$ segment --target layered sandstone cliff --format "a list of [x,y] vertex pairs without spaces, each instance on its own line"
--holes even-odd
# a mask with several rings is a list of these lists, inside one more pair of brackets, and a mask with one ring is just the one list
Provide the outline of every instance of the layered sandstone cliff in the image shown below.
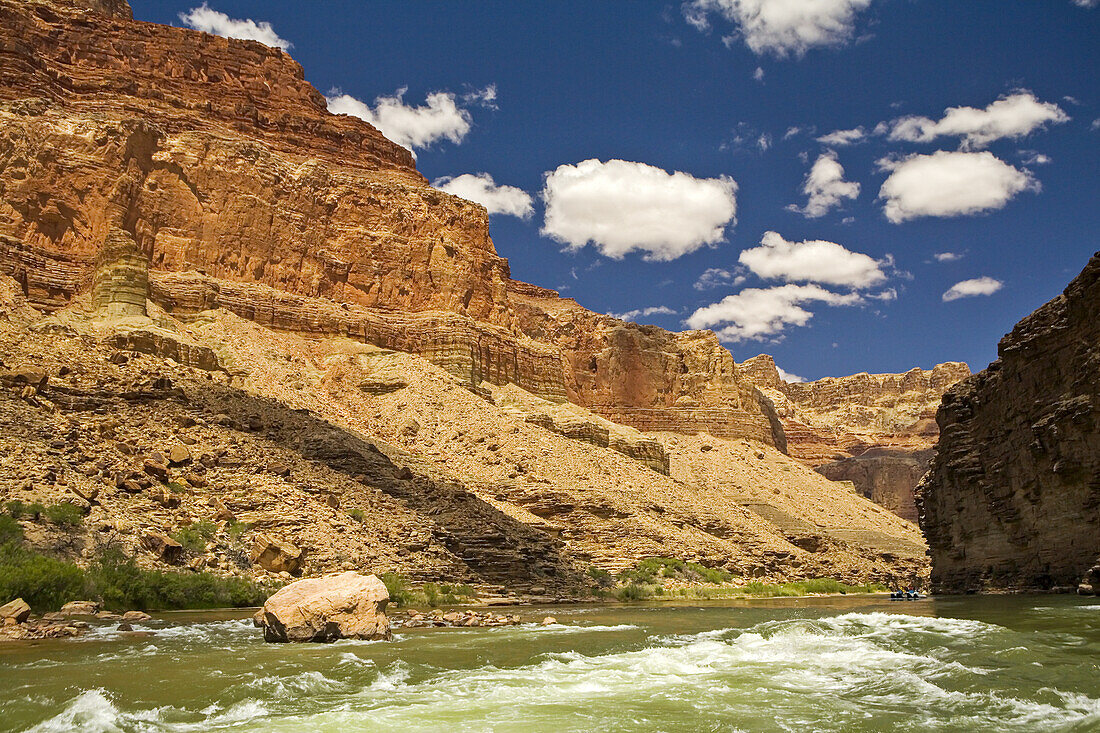
[[984,370],[947,391],[936,417],[942,433],[931,469],[918,488],[918,505],[933,564],[933,588],[942,592],[1073,588],[1100,557],[1100,256],[1098,252],[1064,292],[1018,323],[998,344],[998,359]]
[[54,311],[92,287],[97,260],[107,241],[128,236],[150,264],[151,299],[181,317],[220,307],[273,328],[317,336],[342,336],[421,355],[471,383],[512,383],[551,401],[572,401],[610,419],[642,429],[707,430],[717,435],[750,437],[783,447],[782,431],[768,402],[739,377],[731,357],[710,333],[673,334],[591,313],[554,293],[510,280],[507,262],[494,251],[484,208],[428,187],[409,153],[357,118],[328,114],[324,97],[305,81],[302,68],[282,51],[259,44],[131,20],[124,0],[0,0],[0,272],[16,278],[33,306]]
[[783,381],[771,356],[759,355],[737,365],[744,378],[759,387],[773,401],[784,429],[789,453],[835,481],[852,481],[861,494],[914,522],[917,518],[912,489],[927,469],[938,434],[933,414],[945,390],[971,373],[967,365],[957,362],[940,363],[931,370],[914,369],[902,374],[860,374],[801,383]]

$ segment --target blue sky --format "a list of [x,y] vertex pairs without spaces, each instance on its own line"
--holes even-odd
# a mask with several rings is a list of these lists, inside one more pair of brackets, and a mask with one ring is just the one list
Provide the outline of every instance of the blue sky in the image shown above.
[[[595,311],[618,313],[652,309],[636,319],[679,331],[691,325],[715,328],[739,361],[766,351],[787,371],[810,379],[862,371],[895,372],[956,359],[980,369],[996,356],[996,341],[1026,314],[1059,292],[1100,246],[1100,6],[1088,0],[701,0],[684,4],[637,2],[292,2],[211,0],[206,12],[188,15],[186,24],[288,44],[309,80],[346,110],[374,118],[389,136],[415,149],[419,168],[430,181],[488,173],[500,191],[468,178],[450,184],[494,194],[491,233],[515,278],[557,289]],[[135,18],[177,25],[199,3],[134,0]],[[826,134],[863,128],[844,141]],[[814,198],[805,191],[812,169],[817,183]]]

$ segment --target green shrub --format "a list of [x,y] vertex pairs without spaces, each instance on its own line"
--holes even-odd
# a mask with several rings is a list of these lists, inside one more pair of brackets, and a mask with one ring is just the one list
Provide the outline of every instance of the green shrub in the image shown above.
[[26,505],[22,501],[16,500],[6,501],[5,508],[10,517],[14,519],[20,519],[27,511]]
[[38,520],[45,511],[44,505],[38,502],[35,502],[24,506],[24,510],[27,516],[34,520]]
[[732,580],[732,574],[727,571],[717,568],[711,568],[695,563],[686,563],[685,568],[688,572],[697,576],[706,582],[714,584],[720,584],[728,582]]
[[629,583],[648,584],[658,583],[660,578],[677,579],[691,583],[703,582],[718,584],[729,582],[732,578],[731,574],[721,569],[709,568],[700,564],[667,557],[653,557],[643,559],[631,570],[623,571],[619,576],[620,581]]
[[607,570],[594,566],[588,566],[586,573],[596,584],[600,588],[611,588],[615,583],[613,575]]
[[84,516],[81,508],[71,503],[65,502],[51,505],[44,509],[43,514],[47,521],[62,527],[76,527],[83,523]]
[[23,531],[21,526],[13,517],[5,515],[0,515],[0,545],[11,543],[20,543],[23,539]]
[[84,598],[85,572],[74,564],[37,554],[13,543],[0,545],[0,598],[7,599],[22,598],[34,609],[40,611],[57,610],[67,601]]
[[617,599],[621,601],[630,601],[643,600],[653,596],[653,586],[646,585],[635,583],[630,583],[620,587],[615,594]]
[[209,521],[201,521],[175,530],[176,531],[170,535],[186,549],[196,553],[205,552],[206,543],[216,535],[217,529],[216,525]]
[[227,528],[228,533],[232,540],[236,542],[240,540],[244,533],[248,531],[252,526],[248,523],[233,520],[229,524]]
[[365,514],[362,509],[353,508],[347,510],[346,513],[352,518],[361,523],[365,521]]
[[138,567],[132,558],[125,557],[120,551],[106,552],[88,569],[87,596],[102,599],[105,607],[116,609],[168,609],[260,606],[275,587],[256,584],[240,578],[225,578],[209,574],[146,570]]
[[386,572],[379,577],[385,585],[389,593],[391,601],[395,605],[400,607],[409,605],[415,602],[415,594],[410,591],[404,578],[399,573],[393,572]]
[[183,493],[186,491],[186,487],[181,483],[172,481],[167,483],[166,486],[170,491],[172,493]]
[[459,585],[428,583],[424,584],[419,591],[412,590],[408,585],[406,580],[399,573],[389,572],[381,574],[380,578],[386,586],[392,603],[397,606],[424,605],[434,607],[442,605],[453,605],[470,601],[477,598],[476,591],[470,586],[465,584]]

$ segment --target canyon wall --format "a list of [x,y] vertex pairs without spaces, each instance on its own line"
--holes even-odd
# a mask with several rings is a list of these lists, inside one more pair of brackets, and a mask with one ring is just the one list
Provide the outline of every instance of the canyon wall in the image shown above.
[[181,317],[220,307],[280,330],[320,336],[339,335],[417,353],[470,382],[513,383],[548,400],[571,400],[610,419],[640,428],[711,432],[722,437],[748,437],[783,447],[783,432],[770,405],[751,384],[739,379],[732,357],[709,332],[675,334],[594,314],[552,292],[510,280],[507,261],[495,252],[484,207],[430,188],[415,168],[412,155],[360,119],[328,113],[323,95],[305,81],[302,68],[283,52],[260,44],[132,20],[123,0],[0,0],[0,272],[18,281],[32,306],[56,311],[92,288],[98,253],[112,237],[129,236],[149,262],[152,300]]
[[1100,256],[1098,252],[1064,292],[1018,323],[998,344],[998,358],[985,370],[959,383],[945,394],[937,415],[941,436],[931,468],[918,488],[917,502],[933,565],[932,586],[938,592],[1072,589],[1100,557]]
[[771,356],[759,355],[737,365],[743,378],[758,386],[773,402],[783,426],[789,453],[835,481],[852,481],[860,493],[912,522],[918,519],[912,491],[928,467],[939,431],[933,418],[942,394],[952,385],[971,374],[966,364],[955,362],[942,363],[929,370],[913,369],[902,374],[859,374],[842,377],[829,377],[811,382],[797,383],[782,380]]

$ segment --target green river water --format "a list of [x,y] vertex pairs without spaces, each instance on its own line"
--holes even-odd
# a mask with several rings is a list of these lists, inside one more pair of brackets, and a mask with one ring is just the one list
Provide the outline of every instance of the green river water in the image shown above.
[[435,629],[400,631],[392,642],[340,642],[330,645],[265,645],[244,612],[168,613],[143,626],[157,633],[150,637],[122,636],[106,625],[83,639],[0,645],[0,730],[89,731],[757,731],[1100,731],[1100,601],[1061,596],[939,598],[909,602],[852,596],[685,605],[578,606],[547,609],[560,623],[489,629]]

